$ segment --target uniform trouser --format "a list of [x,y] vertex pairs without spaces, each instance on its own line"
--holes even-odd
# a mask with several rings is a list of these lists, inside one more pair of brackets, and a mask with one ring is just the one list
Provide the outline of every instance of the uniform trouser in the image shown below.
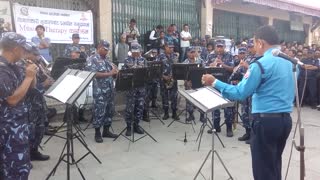
[[18,122],[26,122],[22,124],[1,122],[0,123],[0,180],[27,180],[29,175],[31,166],[30,163],[29,140],[28,138],[29,134],[29,130],[26,118],[25,120],[19,119],[13,119],[13,121]]
[[[186,103],[186,109],[190,116],[191,115],[194,113],[194,107],[188,100]],[[205,117],[203,112],[202,114],[200,111],[200,121],[203,122],[205,121]]]
[[[227,126],[232,126],[232,124],[234,117],[234,107],[227,107],[229,108],[225,108],[224,111],[225,122]],[[214,127],[219,127],[220,125],[220,119],[221,121],[220,114],[220,110],[214,110],[216,111],[212,112]]]
[[45,130],[45,126],[44,124],[46,120],[46,113],[40,110],[38,110],[30,113],[29,118],[30,118],[29,122],[30,134],[29,138],[30,144],[30,150],[33,151],[37,151],[38,147],[39,147],[44,136]]
[[[312,78],[307,78],[306,81],[306,92],[308,92],[309,96],[310,102],[312,106],[317,105],[317,81],[316,77]],[[298,83],[298,87],[300,102],[301,104],[302,95],[305,82],[305,79],[303,78],[299,78]]]
[[265,117],[260,117],[253,115],[252,131],[251,140],[251,148],[252,164],[254,180],[281,180],[282,156],[283,151],[285,147],[286,141],[290,133],[292,125],[290,114],[286,114],[282,117],[275,118]]
[[102,126],[111,126],[112,122],[112,118],[114,113],[114,95],[113,91],[110,90],[105,93],[101,93],[93,94],[94,107],[93,122],[93,127],[95,128],[99,128]]
[[140,120],[142,120],[145,101],[145,89],[144,87],[142,88],[136,88],[127,92],[126,99],[126,116],[125,121],[126,119],[127,126],[131,126],[132,122],[132,120],[134,120],[135,124],[139,124]]
[[169,108],[169,101],[171,101],[171,106],[172,112],[176,112],[177,110],[177,104],[178,92],[177,81],[175,81],[173,87],[169,89],[167,89],[163,81],[162,80],[160,84],[161,88],[162,103],[163,111],[168,112]]
[[148,110],[150,102],[150,101],[155,102],[157,98],[158,90],[158,82],[156,81],[152,81],[154,82],[149,82],[147,85],[146,90],[145,105],[145,110]]
[[241,106],[241,119],[243,123],[244,128],[249,130],[250,128],[251,130],[250,119],[250,99],[249,98],[245,99],[246,100],[240,102]]

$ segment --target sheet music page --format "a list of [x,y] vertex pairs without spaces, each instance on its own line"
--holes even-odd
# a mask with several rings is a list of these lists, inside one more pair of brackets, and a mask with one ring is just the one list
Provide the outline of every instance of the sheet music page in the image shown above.
[[228,101],[227,101],[222,98],[217,94],[216,94],[212,91],[206,88],[203,88],[191,93],[190,92],[190,96],[197,100],[199,103],[203,104],[206,108],[211,109],[220,105],[222,105],[228,103]]
[[67,101],[74,93],[80,86],[84,81],[85,79],[72,75],[67,75],[56,87],[53,91],[46,95],[53,97],[58,100],[64,103],[68,102]]

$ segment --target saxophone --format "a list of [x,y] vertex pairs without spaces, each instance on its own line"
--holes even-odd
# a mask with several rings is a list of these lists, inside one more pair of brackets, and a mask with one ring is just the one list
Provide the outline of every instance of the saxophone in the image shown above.
[[174,79],[173,79],[171,74],[170,73],[169,78],[168,80],[164,80],[166,89],[172,89],[174,85]]

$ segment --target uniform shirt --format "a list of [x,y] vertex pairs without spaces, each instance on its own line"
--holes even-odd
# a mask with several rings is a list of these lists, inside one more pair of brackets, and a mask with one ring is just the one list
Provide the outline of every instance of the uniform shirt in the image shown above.
[[24,79],[24,75],[22,74],[21,73],[21,69],[18,65],[14,64],[10,64],[4,57],[0,56],[0,111],[0,127],[3,128],[7,125],[9,124],[11,126],[19,124],[23,124],[27,123],[26,118],[28,109],[26,104],[23,100],[19,102],[16,106],[9,106],[6,101],[8,97],[10,97],[15,91],[22,83]]
[[[312,78],[316,78],[317,74],[317,71],[319,70],[307,70],[305,69],[300,67],[302,66],[297,66],[299,67],[299,78],[308,78],[306,79]],[[311,65],[315,66],[319,68],[319,65],[318,60],[317,60],[313,58],[305,58],[307,59],[302,59],[302,62],[305,64]],[[306,75],[305,72],[307,71],[307,76],[304,75]]]
[[[203,59],[199,58],[198,57],[195,61],[195,64],[198,64],[204,66],[205,65],[205,61]],[[186,60],[182,63],[187,64],[191,64],[192,60],[191,61],[188,57],[187,59],[184,59]]]
[[[70,58],[71,56],[71,51],[73,47],[76,47],[80,49],[81,46],[78,44],[70,44],[66,45],[64,53],[64,57]],[[80,52],[80,58],[84,58],[85,59],[87,58],[87,54],[84,52]]]
[[135,58],[131,56],[130,56],[126,58],[124,64],[125,65],[121,68],[124,69],[137,68],[142,67],[146,67],[146,60],[145,58],[141,56],[137,58]]
[[209,53],[208,52],[207,48],[206,47],[202,47],[201,45],[201,54],[200,55],[201,59],[206,60],[207,57]]
[[272,50],[275,48],[271,48],[265,52],[263,57],[258,60],[261,64],[264,70],[264,74],[261,73],[261,69],[257,63],[252,63],[249,68],[249,69],[240,83],[236,86],[227,84],[222,82],[218,80],[215,81],[215,88],[221,91],[222,95],[228,99],[237,100],[243,100],[253,94],[252,99],[252,113],[271,113],[288,112],[292,112],[292,109],[294,97],[294,82],[292,72],[292,65],[290,62],[278,57],[272,56]]
[[[40,55],[42,55],[50,64],[52,61],[52,57],[50,53],[50,49],[48,48],[42,48],[44,49],[40,49]],[[38,46],[39,46],[41,41],[44,41],[49,44],[50,47],[50,42],[51,42],[49,38],[45,37],[44,39],[40,39],[40,37],[36,36],[34,37],[32,37],[31,41],[34,43]]]
[[[95,54],[93,55],[87,59],[86,69],[89,71],[94,72],[99,72],[103,73],[106,72],[110,72],[112,69],[113,68],[111,62],[109,61],[109,57],[103,58],[98,54]],[[98,78],[94,78],[93,83],[93,93],[106,93],[107,91],[111,91],[113,88],[113,80],[112,76],[108,76],[110,77]]]
[[172,75],[172,66],[173,64],[178,62],[178,56],[174,53],[173,53],[169,55],[164,54],[166,53],[162,53],[160,54],[159,54],[156,60],[159,61],[161,61],[163,64],[163,75],[168,76],[168,75]]
[[[221,59],[225,65],[230,66],[234,66],[234,63],[233,58],[231,54],[227,52],[225,52],[221,57]],[[216,54],[212,54],[208,59],[206,62],[206,66],[208,66],[215,61],[216,58],[220,56],[221,55]]]

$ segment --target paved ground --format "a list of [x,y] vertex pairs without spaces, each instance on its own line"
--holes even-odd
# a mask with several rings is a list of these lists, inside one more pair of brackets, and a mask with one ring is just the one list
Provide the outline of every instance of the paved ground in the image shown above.
[[[150,138],[146,137],[131,145],[128,152],[129,143],[126,139],[122,137],[115,142],[109,139],[104,139],[104,143],[98,145],[94,141],[94,130],[90,129],[84,132],[86,136],[85,139],[91,149],[101,159],[102,163],[101,165],[90,155],[78,164],[87,180],[184,180],[193,179],[196,173],[211,147],[211,136],[208,134],[204,134],[201,148],[199,152],[197,150],[197,145],[194,141],[198,134],[200,126],[199,120],[195,128],[196,132],[194,133],[191,126],[178,123],[175,123],[170,127],[163,126],[158,120],[154,120],[149,124],[145,122],[141,125],[159,141],[157,143],[153,142]],[[247,180],[252,179],[250,152],[249,146],[236,140],[244,132],[243,128],[238,125],[234,132],[235,136],[232,138],[225,137],[225,127],[220,135],[226,147],[223,149],[220,143],[216,140],[216,148],[225,163],[233,178],[237,180]],[[312,110],[308,107],[304,107],[302,117],[305,125],[306,159],[306,180],[320,180],[320,142],[318,138],[320,137],[320,111]],[[40,180],[46,177],[57,161],[64,144],[64,140],[57,138],[53,138],[48,144],[44,145],[44,153],[51,155],[51,160],[47,162],[33,162],[33,169],[30,176],[30,180]],[[299,154],[294,149],[288,180],[299,180]],[[216,158],[215,165],[215,180],[228,179],[228,176]],[[286,169],[293,135],[292,131],[285,150],[283,160],[283,175]],[[59,167],[56,174],[52,179],[61,180],[66,179],[66,166],[63,162]],[[76,158],[86,153],[85,149],[81,146],[79,142],[75,140],[75,154]],[[118,133],[124,126],[123,120],[113,122],[114,131]],[[71,171],[72,179],[77,180],[81,179],[76,167],[72,166]],[[210,175],[210,168],[209,163],[204,166],[203,174],[208,180]],[[184,136],[186,131],[188,142],[185,144],[177,139],[183,140]],[[294,121],[296,121],[296,116],[293,112]],[[167,125],[170,121],[165,122]],[[197,179],[204,179],[200,177]]]

